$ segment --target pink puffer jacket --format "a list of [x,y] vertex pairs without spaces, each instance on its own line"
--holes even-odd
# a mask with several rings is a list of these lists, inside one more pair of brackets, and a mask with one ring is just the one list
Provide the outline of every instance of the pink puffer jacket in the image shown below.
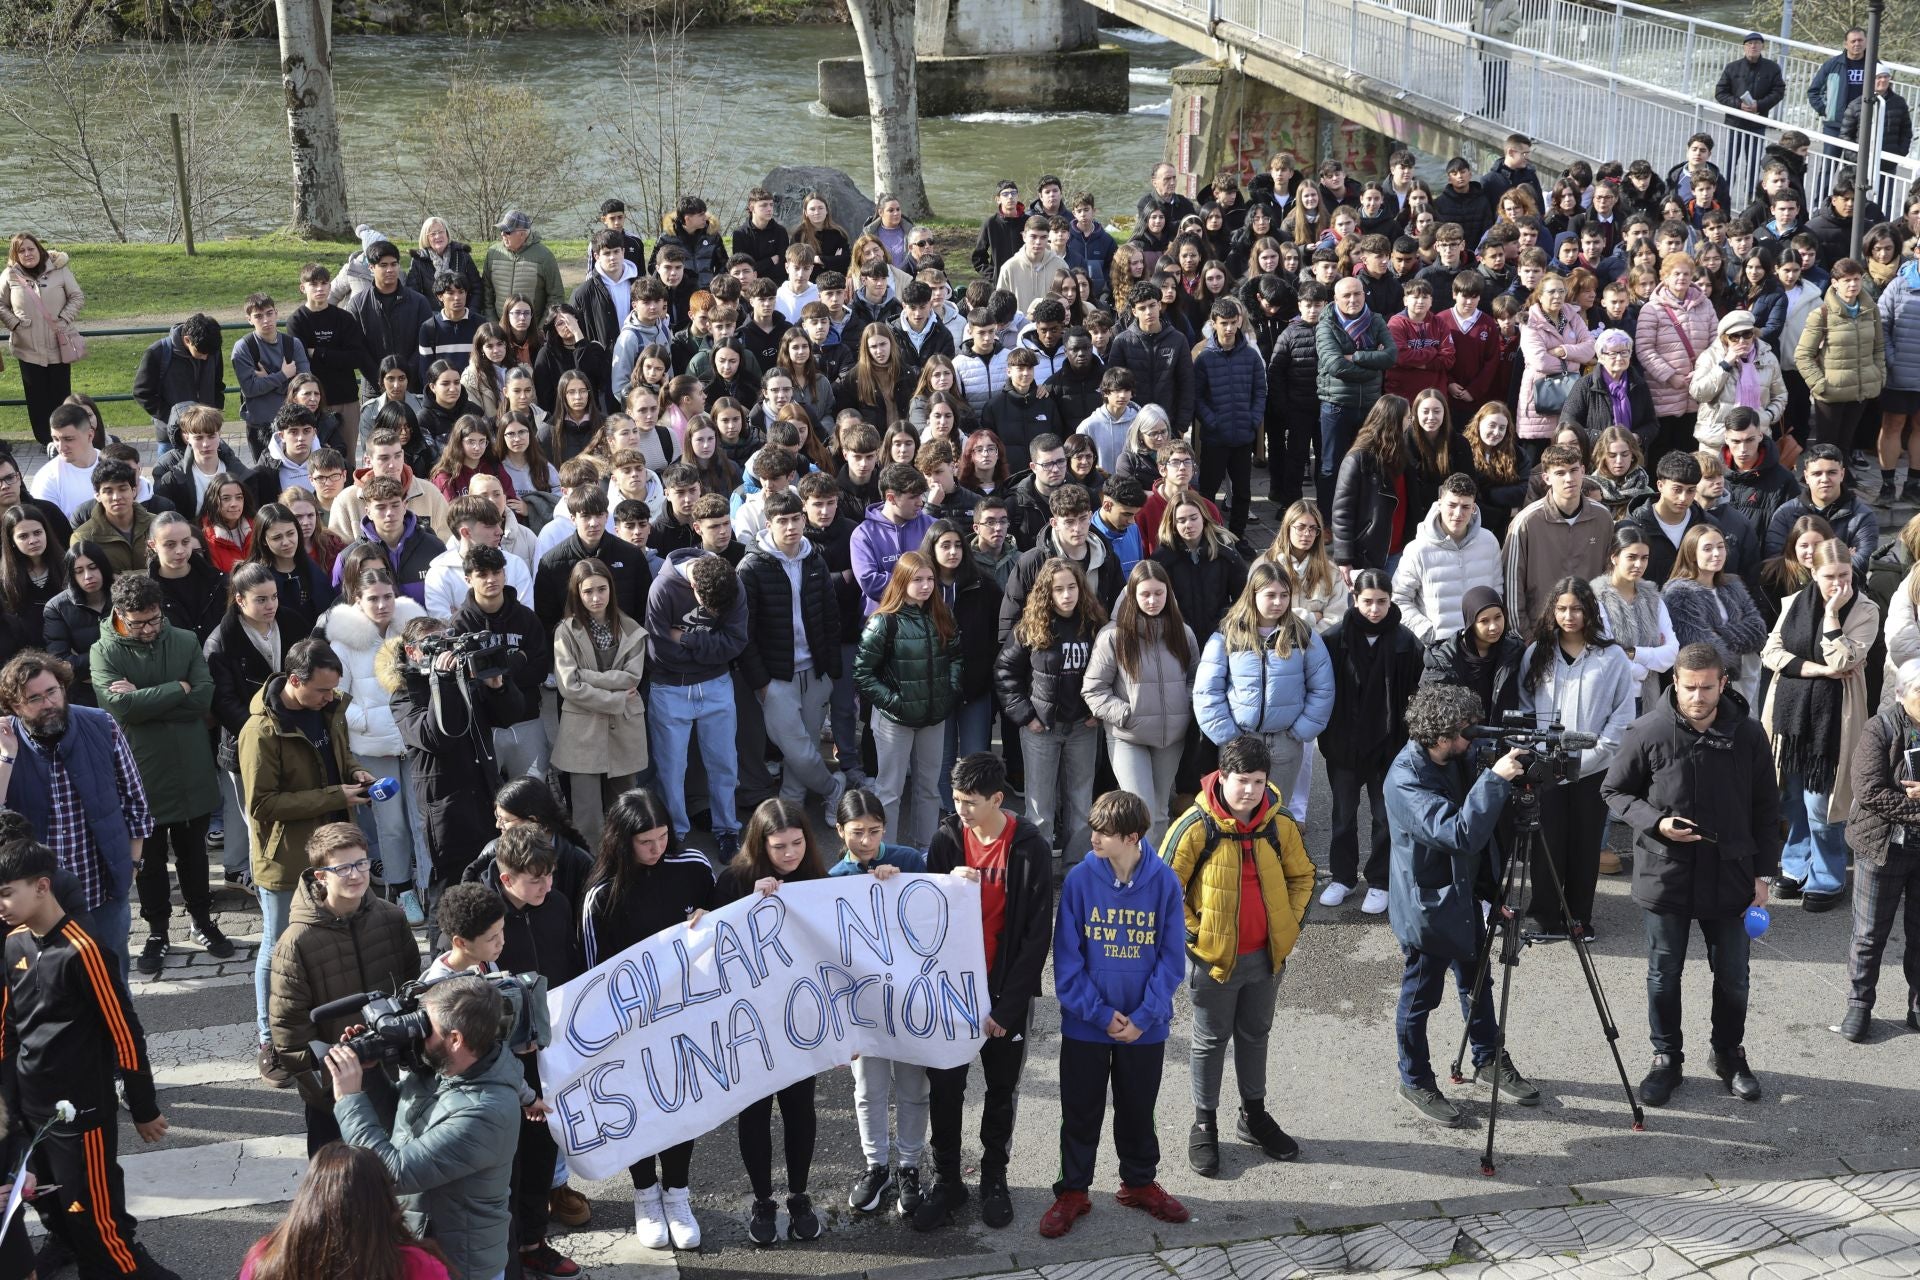
[[[1537,411],[1534,401],[1534,384],[1536,377],[1551,376],[1564,372],[1580,374],[1583,366],[1595,358],[1594,340],[1578,308],[1570,304],[1562,304],[1558,327],[1537,304],[1528,309],[1520,331],[1520,342],[1524,366],[1519,393],[1517,436],[1522,439],[1549,439],[1558,424],[1559,412],[1543,414]],[[1566,349],[1564,359],[1551,353],[1557,347]]]
[[1697,407],[1687,388],[1699,355],[1707,350],[1716,337],[1717,318],[1708,297],[1696,286],[1690,287],[1683,299],[1676,299],[1665,282],[1657,286],[1641,309],[1635,339],[1635,354],[1646,377],[1657,415],[1664,418],[1692,414]]

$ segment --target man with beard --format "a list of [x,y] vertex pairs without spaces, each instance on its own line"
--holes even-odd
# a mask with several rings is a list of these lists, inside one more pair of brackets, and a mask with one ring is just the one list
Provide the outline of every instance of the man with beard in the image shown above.
[[37,840],[53,849],[60,868],[78,880],[90,920],[89,935],[116,955],[125,981],[130,924],[129,889],[153,823],[136,759],[118,725],[106,711],[68,704],[71,667],[43,652],[31,649],[15,656],[0,671],[0,706],[8,715],[0,724],[0,783],[6,807],[23,815],[32,825]]

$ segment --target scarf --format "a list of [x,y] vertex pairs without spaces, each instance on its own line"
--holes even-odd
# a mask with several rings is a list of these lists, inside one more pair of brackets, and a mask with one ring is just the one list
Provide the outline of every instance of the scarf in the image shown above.
[[1761,380],[1757,368],[1757,342],[1745,358],[1739,362],[1736,372],[1737,377],[1736,390],[1737,402],[1740,406],[1758,411],[1764,404]]
[[1901,269],[1901,264],[1897,261],[1893,263],[1882,263],[1869,256],[1865,263],[1869,278],[1875,286],[1876,292],[1884,291],[1885,287]]
[[1373,314],[1369,306],[1363,305],[1361,312],[1356,316],[1349,318],[1342,316],[1336,309],[1336,317],[1354,344],[1356,350],[1371,350],[1373,346],[1370,337]]
[[1601,369],[1601,384],[1607,392],[1610,399],[1613,424],[1631,429],[1633,424],[1630,394],[1631,369],[1616,379],[1603,365]]
[[1344,666],[1357,696],[1357,706],[1341,709],[1352,741],[1384,750],[1399,745],[1391,742],[1394,705],[1411,691],[1390,689],[1392,678],[1391,650],[1402,619],[1398,605],[1394,603],[1378,623],[1372,623],[1355,607],[1342,618]]
[[[1844,696],[1843,682],[1824,677],[1794,677],[1782,672],[1773,680],[1773,725],[1776,759],[1782,772],[1800,774],[1806,791],[1830,793],[1840,759]],[[1810,582],[1793,597],[1781,626],[1782,645],[1794,656],[1807,661],[1822,662],[1821,633],[1826,608],[1817,582]],[[1860,598],[1857,591],[1842,611],[1842,622]]]

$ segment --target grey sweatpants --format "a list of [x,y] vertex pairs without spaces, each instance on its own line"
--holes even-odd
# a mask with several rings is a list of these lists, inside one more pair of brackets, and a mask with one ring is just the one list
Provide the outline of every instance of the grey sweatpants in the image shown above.
[[1239,956],[1226,983],[1215,981],[1208,966],[1189,958],[1189,989],[1193,1010],[1190,1057],[1191,1087],[1195,1109],[1209,1112],[1217,1110],[1228,1047],[1232,1050],[1240,1098],[1252,1101],[1265,1099],[1269,1033],[1273,1021],[1279,975],[1273,971],[1265,950]]

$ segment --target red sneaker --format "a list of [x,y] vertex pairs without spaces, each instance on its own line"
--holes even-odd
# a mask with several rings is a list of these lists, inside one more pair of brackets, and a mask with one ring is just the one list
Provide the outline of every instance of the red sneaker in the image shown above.
[[544,1241],[532,1247],[522,1250],[520,1256],[523,1271],[527,1276],[541,1277],[545,1280],[570,1280],[583,1274],[580,1266],[571,1259],[560,1254]]
[[1043,1237],[1058,1238],[1068,1233],[1076,1219],[1090,1212],[1090,1202],[1086,1191],[1070,1190],[1059,1194],[1054,1203],[1042,1216],[1038,1230]]
[[1189,1211],[1180,1201],[1165,1191],[1156,1181],[1142,1186],[1123,1186],[1116,1195],[1117,1202],[1123,1206],[1141,1209],[1157,1219],[1170,1223],[1183,1223],[1189,1220]]

